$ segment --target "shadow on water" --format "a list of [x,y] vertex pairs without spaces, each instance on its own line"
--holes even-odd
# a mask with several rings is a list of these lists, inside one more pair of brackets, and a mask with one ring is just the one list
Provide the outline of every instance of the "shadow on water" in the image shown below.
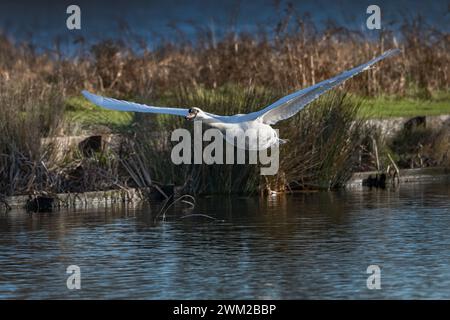
[[[168,211],[165,223],[155,218],[161,210],[161,206],[120,207],[38,214],[15,211],[0,216],[0,298],[169,298],[284,298],[450,298],[450,189],[448,185],[406,185],[397,190],[372,190],[286,195],[270,198],[210,197],[198,199],[196,209],[189,211],[182,205],[175,206]],[[377,264],[381,269],[381,290],[369,290],[366,285],[368,265]],[[78,265],[81,269],[81,290],[68,290],[66,268],[70,265]]]

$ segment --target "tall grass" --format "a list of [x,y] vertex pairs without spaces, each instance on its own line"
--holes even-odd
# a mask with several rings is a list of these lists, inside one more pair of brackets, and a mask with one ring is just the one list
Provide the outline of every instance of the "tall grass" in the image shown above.
[[49,170],[45,163],[49,156],[50,150],[45,150],[41,144],[41,139],[55,133],[55,129],[59,126],[63,111],[63,103],[58,91],[54,86],[30,81],[8,81],[0,80],[0,193],[8,194],[19,193],[32,193],[37,190],[45,190],[51,188],[54,181],[54,175]]
[[364,119],[357,116],[362,101],[339,92],[332,92],[322,97],[310,105],[298,116],[292,118],[280,127],[282,136],[288,138],[290,142],[281,156],[281,169],[285,184],[292,188],[312,188],[329,189],[341,186],[348,180],[357,163],[360,144],[365,136],[364,127]]
[[[85,156],[78,149],[68,153],[61,160],[57,156],[58,143],[52,137],[59,135],[65,124],[64,109],[64,98],[61,94],[61,89],[56,85],[29,80],[17,79],[0,80],[0,194],[6,195],[69,192],[81,192],[91,190],[102,190],[123,185],[127,180],[120,175],[119,161],[114,154],[105,150]],[[51,143],[42,143],[45,137]]]

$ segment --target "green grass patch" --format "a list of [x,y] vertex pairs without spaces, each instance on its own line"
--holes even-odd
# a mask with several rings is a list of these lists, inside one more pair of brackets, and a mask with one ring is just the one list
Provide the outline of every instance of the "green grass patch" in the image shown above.
[[381,97],[370,99],[363,99],[361,108],[359,112],[361,116],[372,118],[404,117],[423,116],[450,114],[450,92],[440,92],[432,95],[431,99],[424,100],[407,98],[389,97]]
[[121,130],[130,126],[133,121],[133,113],[109,110],[97,106],[89,102],[83,96],[69,97],[65,102],[66,106],[66,116],[69,121],[78,123],[84,127],[90,127],[98,125],[106,126],[114,130]]
[[[431,98],[426,100],[410,98],[404,98],[385,96],[374,98],[361,98],[362,103],[359,112],[360,117],[373,118],[406,117],[423,116],[450,114],[450,92],[441,92],[433,93]],[[69,121],[75,122],[84,127],[93,127],[99,125],[106,126],[115,131],[119,131],[130,127],[135,119],[134,113],[108,110],[94,105],[80,95],[68,98],[65,102],[66,104],[66,116]],[[174,105],[174,101],[177,97],[173,94],[167,94],[160,97],[157,105]],[[162,125],[173,120],[173,116],[158,115],[153,119]],[[221,110],[225,114],[231,114],[235,112],[242,112],[242,110]]]

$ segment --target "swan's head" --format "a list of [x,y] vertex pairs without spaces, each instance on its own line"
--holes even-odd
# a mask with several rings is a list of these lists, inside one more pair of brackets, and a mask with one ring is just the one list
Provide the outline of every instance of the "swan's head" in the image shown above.
[[207,118],[206,114],[200,109],[195,107],[194,108],[190,108],[188,111],[188,115],[184,118],[187,120],[191,120],[189,121],[196,120],[202,120]]

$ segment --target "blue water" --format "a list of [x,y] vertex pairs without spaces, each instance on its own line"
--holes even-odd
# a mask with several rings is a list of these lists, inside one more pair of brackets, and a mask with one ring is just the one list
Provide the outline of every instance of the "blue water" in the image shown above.
[[[187,211],[181,206],[169,210],[165,223],[156,217],[160,210],[159,206],[118,207],[93,210],[66,211],[43,214],[30,214],[19,210],[0,215],[0,298],[65,298],[205,299],[210,298],[251,299],[256,298],[287,299],[370,298],[450,298],[450,185],[403,185],[397,190],[372,190],[311,193],[276,197],[268,199],[231,197],[198,198],[194,211]],[[69,290],[66,285],[66,267],[77,264],[81,270],[81,290]],[[366,285],[368,275],[366,271],[369,265],[379,265],[381,272],[381,290],[369,290]],[[212,217],[188,216],[197,213]]]
[[[73,47],[73,41],[82,37],[87,44],[108,38],[132,39],[134,34],[142,38],[151,46],[159,44],[162,39],[176,41],[183,39],[194,40],[198,27],[210,29],[217,38],[229,29],[253,33],[261,29],[271,32],[285,14],[287,3],[292,2],[296,12],[301,16],[308,14],[311,20],[320,28],[325,26],[330,19],[339,24],[361,32],[367,36],[376,37],[379,31],[366,29],[367,7],[375,2],[369,0],[358,1],[348,0],[329,1],[323,0],[281,1],[277,7],[272,0],[233,1],[215,1],[199,0],[183,1],[179,0],[151,1],[131,0],[114,2],[106,0],[95,1],[85,0],[72,1],[60,0],[28,1],[4,0],[0,2],[0,28],[14,39],[31,41],[37,48],[53,48],[55,38],[59,41],[62,49]],[[381,7],[382,27],[398,28],[403,18],[411,18],[419,14],[430,24],[442,31],[450,32],[450,1],[403,0],[389,1],[383,0],[375,3]],[[81,9],[81,30],[69,31],[66,27],[66,6],[76,3]],[[124,32],[123,25],[129,26]],[[181,39],[178,30],[183,33]]]

